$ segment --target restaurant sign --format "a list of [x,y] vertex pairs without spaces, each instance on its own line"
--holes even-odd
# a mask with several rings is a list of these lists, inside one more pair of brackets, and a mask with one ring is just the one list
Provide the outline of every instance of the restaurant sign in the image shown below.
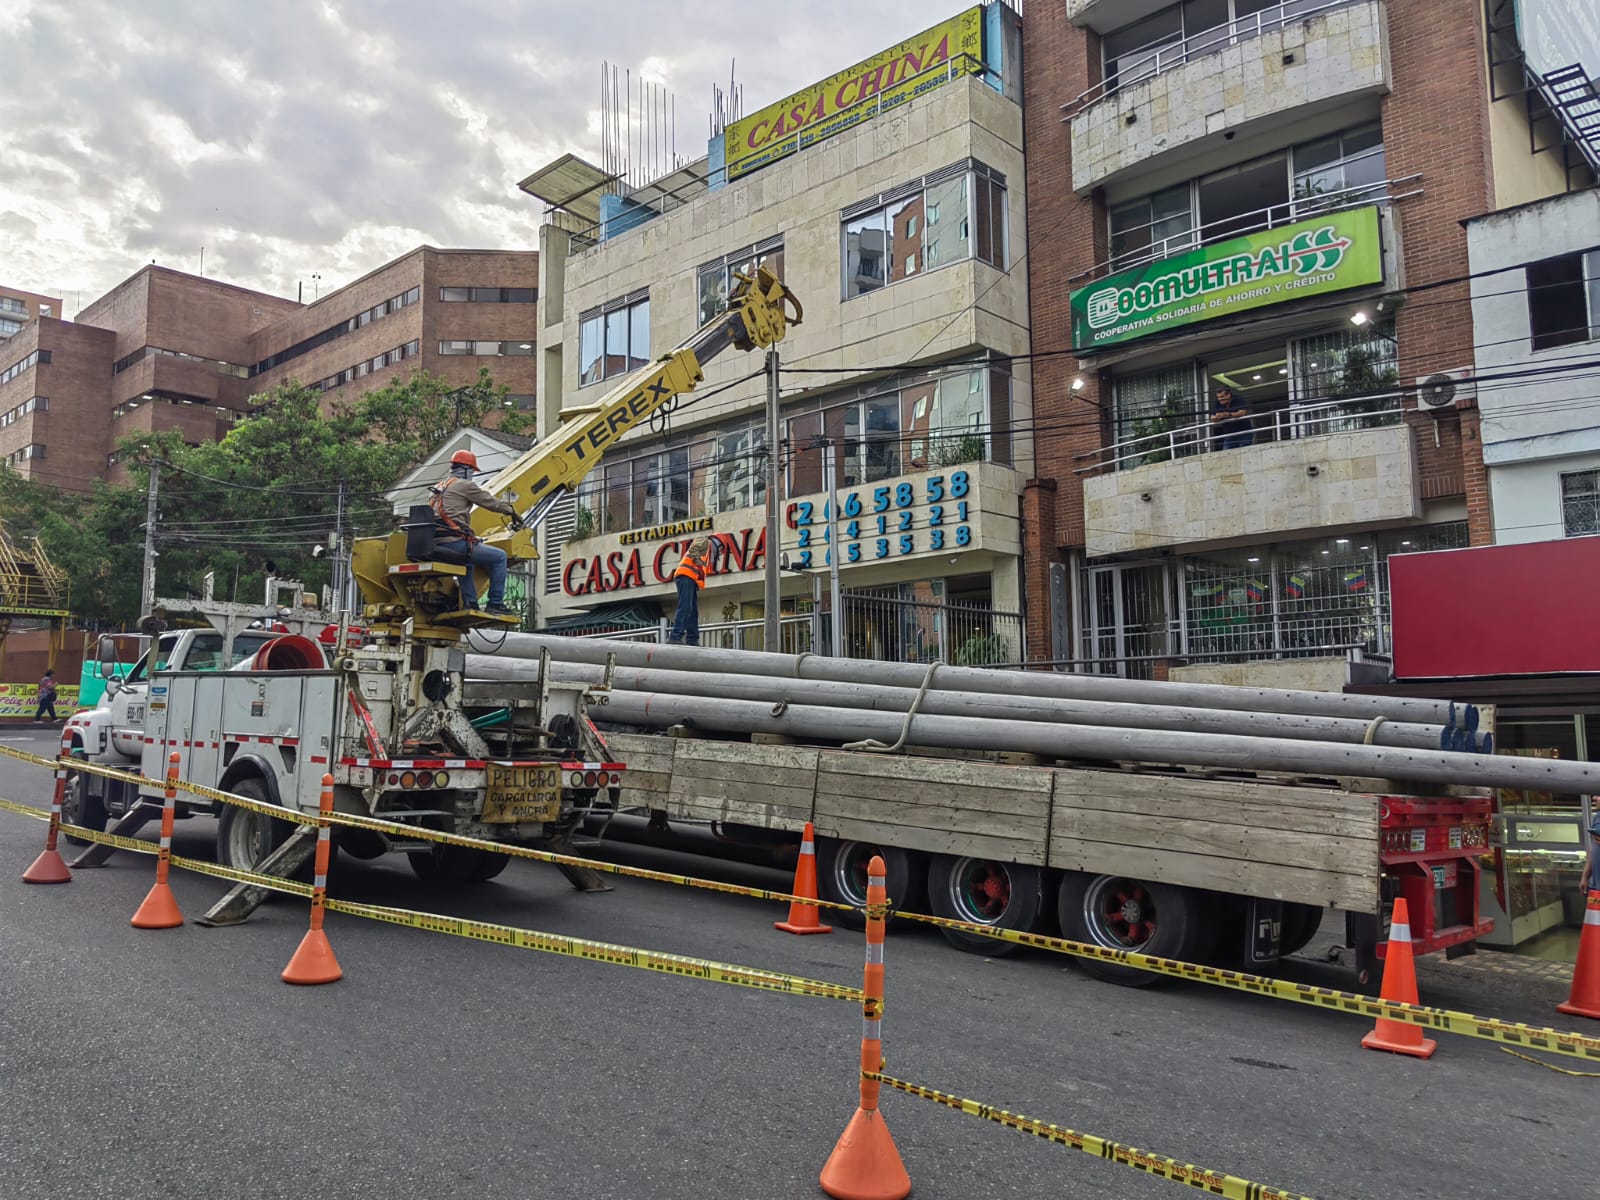
[[1253,309],[1382,282],[1383,266],[1377,207],[1369,206],[1229,239],[1110,276],[1071,294],[1073,350],[1085,353]]
[[977,6],[812,86],[727,125],[723,138],[727,176],[730,181],[843,131],[946,82],[954,75],[982,73],[982,8]]

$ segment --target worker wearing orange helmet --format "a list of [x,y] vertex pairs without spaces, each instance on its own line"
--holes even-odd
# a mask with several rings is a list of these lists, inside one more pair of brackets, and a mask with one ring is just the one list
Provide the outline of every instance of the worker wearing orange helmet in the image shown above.
[[[450,474],[432,489],[431,505],[436,522],[435,545],[476,567],[484,567],[489,573],[489,591],[485,612],[498,615],[513,615],[503,602],[508,570],[508,560],[504,551],[484,544],[472,531],[470,516],[474,505],[512,517],[513,529],[519,525],[515,510],[510,503],[496,497],[473,480],[479,468],[473,451],[462,449],[452,454]],[[471,569],[461,580],[463,608],[476,610],[479,602]]]

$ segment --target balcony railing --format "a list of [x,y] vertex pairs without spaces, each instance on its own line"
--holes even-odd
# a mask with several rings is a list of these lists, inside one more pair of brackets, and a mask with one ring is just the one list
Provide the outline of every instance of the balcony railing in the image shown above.
[[[1281,227],[1315,217],[1377,204],[1388,204],[1422,195],[1425,191],[1418,183],[1424,177],[1420,172],[1325,193],[1301,196],[1277,204],[1220,219],[1152,241],[1147,246],[1125,252],[1098,263],[1068,280],[1071,284],[1151,263],[1223,240]],[[1164,218],[1122,232],[1126,234],[1163,223]]]
[[1118,441],[1093,452],[1077,456],[1077,461],[1096,460],[1075,470],[1079,475],[1094,473],[1109,467],[1122,470],[1259,442],[1278,441],[1349,432],[1397,424],[1403,419],[1402,393],[1398,392],[1314,402],[1292,402],[1268,407],[1247,409],[1248,428],[1233,428],[1220,433],[1209,420]]
[[1108,69],[1103,80],[1062,106],[1063,120],[1067,120],[1122,88],[1151,78],[1240,42],[1331,10],[1348,6],[1357,0],[1285,0],[1279,4],[1221,26],[1205,30],[1183,39],[1164,38],[1126,53],[1119,58],[1114,72]]

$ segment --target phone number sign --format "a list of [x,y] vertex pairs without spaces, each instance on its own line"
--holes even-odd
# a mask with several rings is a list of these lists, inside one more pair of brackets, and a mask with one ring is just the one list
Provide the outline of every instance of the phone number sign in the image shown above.
[[[969,471],[959,470],[947,474],[929,475],[921,481],[905,480],[864,491],[852,491],[840,496],[837,526],[842,565],[877,561],[912,555],[973,548],[975,541],[973,522],[978,510],[975,481]],[[824,501],[798,501],[788,507],[788,523],[796,532],[796,556],[790,563],[803,569],[831,566],[830,504]]]

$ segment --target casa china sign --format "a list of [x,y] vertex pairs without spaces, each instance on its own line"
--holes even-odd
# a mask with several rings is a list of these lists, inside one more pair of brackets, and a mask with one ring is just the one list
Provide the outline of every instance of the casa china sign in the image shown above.
[[[654,546],[634,546],[587,558],[573,558],[565,567],[562,578],[563,591],[567,596],[579,597],[600,595],[669,582],[692,539],[666,541]],[[709,576],[765,569],[765,530],[746,529],[712,535],[721,543],[725,553],[717,555]]]

